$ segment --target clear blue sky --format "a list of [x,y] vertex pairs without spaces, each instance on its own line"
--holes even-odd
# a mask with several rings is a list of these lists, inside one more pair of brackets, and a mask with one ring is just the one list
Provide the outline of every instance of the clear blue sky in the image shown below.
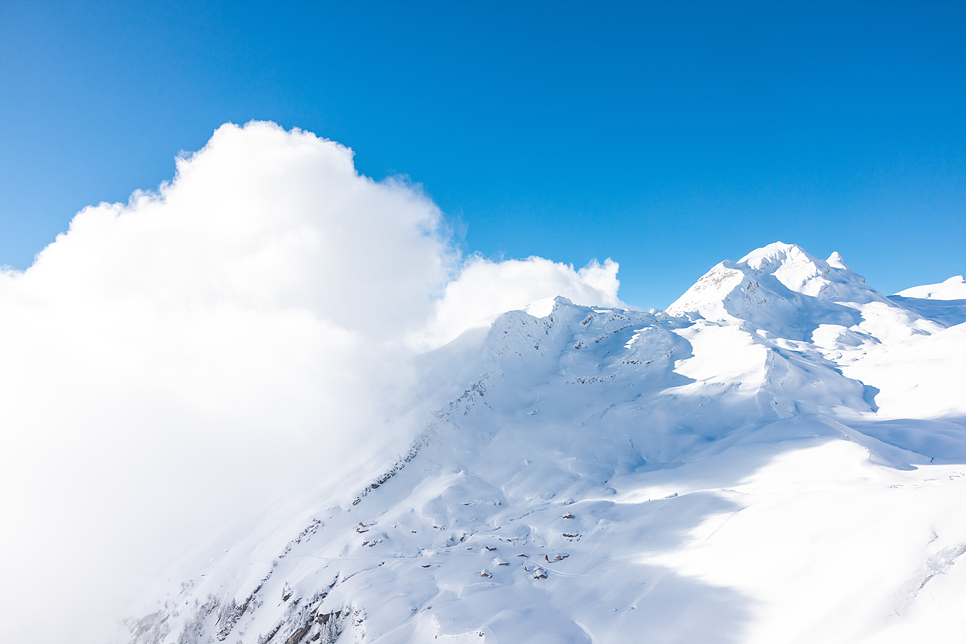
[[265,119],[303,128],[353,147],[360,171],[377,178],[400,172],[423,184],[430,195],[465,230],[464,250],[495,258],[537,255],[582,266],[590,259],[612,257],[621,263],[622,298],[641,307],[666,306],[710,266],[780,238],[824,257],[836,249],[878,289],[888,292],[966,272],[966,3],[907,2],[430,3],[58,2],[0,0],[0,262],[24,269],[85,204],[125,200],[134,189],[152,189],[173,176],[175,154],[199,149],[220,123]]

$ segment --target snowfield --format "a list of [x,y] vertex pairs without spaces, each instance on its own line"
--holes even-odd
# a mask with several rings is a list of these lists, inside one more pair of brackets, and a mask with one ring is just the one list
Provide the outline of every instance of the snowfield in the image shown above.
[[581,307],[562,297],[509,313],[418,359],[423,399],[440,400],[436,414],[419,421],[410,450],[359,481],[321,479],[320,490],[269,514],[253,529],[218,536],[186,556],[183,565],[145,591],[141,610],[124,623],[133,644],[422,642],[753,643],[955,642],[966,633],[966,311],[963,277],[885,297],[872,288],[836,254],[824,262],[796,246],[777,243],[714,267],[665,312]]

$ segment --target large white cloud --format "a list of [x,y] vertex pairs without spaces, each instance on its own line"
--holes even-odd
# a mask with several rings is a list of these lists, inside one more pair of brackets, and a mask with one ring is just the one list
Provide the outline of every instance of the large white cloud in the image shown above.
[[285,131],[269,122],[219,128],[202,151],[178,161],[176,178],[154,193],[135,193],[128,204],[103,204],[83,210],[27,271],[0,274],[0,641],[33,641],[39,623],[50,641],[102,641],[119,600],[146,577],[162,573],[191,543],[234,521],[244,520],[278,498],[297,496],[326,485],[347,494],[402,449],[421,427],[421,401],[406,400],[409,357],[451,339],[471,323],[537,299],[563,295],[585,304],[619,305],[615,262],[579,269],[538,258],[501,262],[460,258],[447,235],[441,211],[416,186],[397,180],[376,182],[355,172],[351,150],[303,131]]

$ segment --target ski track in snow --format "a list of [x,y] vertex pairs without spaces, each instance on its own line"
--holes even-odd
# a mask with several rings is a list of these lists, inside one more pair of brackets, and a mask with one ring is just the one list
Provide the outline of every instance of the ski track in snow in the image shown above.
[[[888,298],[872,289],[835,254],[825,262],[780,242],[715,267],[664,313],[583,307],[559,297],[543,319],[516,310],[500,317],[470,351],[445,347],[426,357],[427,390],[463,389],[419,429],[410,449],[391,469],[342,504],[322,497],[297,518],[224,543],[194,575],[158,580],[141,615],[126,621],[131,644],[238,642],[270,644],[373,642],[828,642],[953,640],[966,630],[959,608],[966,604],[966,394],[966,300],[936,299],[934,293],[960,293],[954,281]],[[446,373],[475,373],[466,383],[444,382]]]

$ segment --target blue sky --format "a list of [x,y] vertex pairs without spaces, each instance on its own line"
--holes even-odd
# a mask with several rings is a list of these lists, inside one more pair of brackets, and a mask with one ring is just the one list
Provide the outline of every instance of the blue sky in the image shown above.
[[378,179],[399,172],[420,183],[455,224],[465,251],[493,258],[537,255],[582,266],[592,258],[618,260],[624,301],[643,307],[666,306],[713,264],[776,240],[800,244],[817,256],[836,250],[874,286],[887,293],[966,271],[966,3],[528,3],[155,3],[54,3],[1,0],[0,5],[0,262],[23,269],[85,204],[125,200],[134,189],[151,189],[173,176],[175,154],[199,149],[221,123],[265,119],[311,131],[354,148],[359,170]]

